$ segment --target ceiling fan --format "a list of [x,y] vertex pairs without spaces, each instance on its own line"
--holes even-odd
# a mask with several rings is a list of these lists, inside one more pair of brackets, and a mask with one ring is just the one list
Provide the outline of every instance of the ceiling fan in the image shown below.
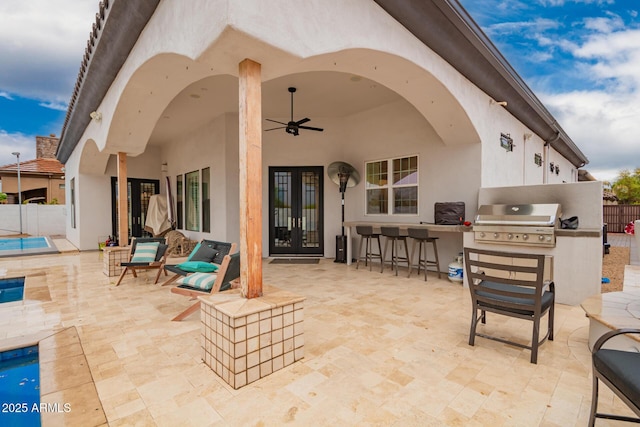
[[288,90],[291,94],[291,117],[290,122],[286,123],[270,119],[265,119],[268,121],[280,124],[285,126],[282,126],[270,129],[266,129],[265,131],[270,131],[280,129],[285,129],[286,132],[295,136],[299,135],[299,130],[301,129],[317,131],[323,131],[323,129],[321,128],[306,126],[301,126],[305,123],[309,122],[311,120],[308,118],[304,118],[298,121],[293,121],[293,95],[296,91],[296,87],[289,87]]

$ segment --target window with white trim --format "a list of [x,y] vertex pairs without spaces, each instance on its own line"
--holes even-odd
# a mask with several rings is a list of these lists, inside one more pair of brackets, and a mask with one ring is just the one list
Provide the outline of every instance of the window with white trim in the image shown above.
[[365,186],[366,196],[366,214],[372,215],[407,214],[418,215],[418,156],[409,156],[378,161],[366,162],[366,182]]

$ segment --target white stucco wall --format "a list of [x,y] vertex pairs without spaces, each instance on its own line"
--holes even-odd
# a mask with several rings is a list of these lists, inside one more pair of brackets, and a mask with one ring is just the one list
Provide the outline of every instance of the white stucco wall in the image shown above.
[[[363,76],[386,86],[404,97],[403,101],[340,119],[313,117],[326,128],[322,134],[310,133],[296,137],[276,132],[264,134],[263,243],[267,248],[268,165],[327,165],[336,160],[347,161],[364,173],[364,161],[418,154],[420,163],[420,204],[418,216],[403,217],[402,221],[433,221],[433,204],[438,201],[465,201],[469,219],[475,212],[479,187],[544,183],[544,167],[533,165],[533,152],[547,153],[536,134],[524,142],[524,134],[533,133],[418,40],[374,2],[367,0],[344,2],[278,0],[266,3],[259,0],[194,0],[187,3],[161,2],[99,107],[103,117],[101,122],[92,121],[81,140],[93,139],[102,155],[129,152],[128,175],[132,177],[163,179],[158,166],[166,161],[175,193],[175,174],[212,167],[212,233],[186,232],[193,240],[208,237],[229,240],[239,239],[238,196],[238,120],[235,111],[212,118],[209,123],[159,147],[148,147],[147,142],[164,109],[183,88],[205,77],[224,74],[237,76],[239,62],[248,57],[262,64],[263,81],[306,71],[340,71]],[[94,246],[94,236],[110,233],[109,176],[115,174],[113,158],[108,163],[104,177],[79,174],[81,142],[67,165],[67,180],[75,176],[80,229],[67,231],[73,243],[80,248]],[[340,195],[332,182],[325,178],[325,255],[333,256],[333,236],[339,233]],[[346,217],[349,221],[364,218],[364,184],[347,191]],[[573,167],[551,148],[548,160],[560,164],[560,175],[548,174],[548,182],[571,181]],[[509,133],[517,146],[512,153],[500,148],[500,133]],[[460,237],[444,243],[446,258],[461,247]],[[396,221],[400,218],[378,217],[368,219]]]

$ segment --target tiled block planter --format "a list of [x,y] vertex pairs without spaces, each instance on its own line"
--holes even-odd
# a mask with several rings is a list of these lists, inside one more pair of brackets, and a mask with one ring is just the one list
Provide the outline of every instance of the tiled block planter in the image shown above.
[[203,359],[208,366],[235,390],[258,380],[303,358],[304,354],[304,297],[272,287],[266,286],[262,297],[248,300],[242,297],[239,288],[201,298],[201,338]]

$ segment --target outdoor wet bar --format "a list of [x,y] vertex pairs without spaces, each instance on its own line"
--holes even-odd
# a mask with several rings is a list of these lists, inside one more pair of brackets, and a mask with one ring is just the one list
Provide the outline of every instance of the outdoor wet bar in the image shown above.
[[242,296],[240,289],[233,289],[201,298],[201,335],[202,359],[214,372],[233,388],[237,389],[260,379],[296,362],[304,357],[304,303],[305,297],[270,286],[264,286],[264,295],[258,298],[248,299]]
[[442,237],[438,242],[438,250],[440,254],[440,264],[439,269],[444,272],[448,263],[452,261],[458,253],[462,251],[463,233],[473,229],[463,225],[440,225],[431,223],[389,222],[361,221],[345,221],[343,224],[345,228],[345,233],[350,244],[347,245],[347,264],[351,264],[354,259],[358,254],[356,253],[359,243],[354,229],[358,226],[369,226],[373,227],[374,232],[380,232],[380,227],[398,227],[400,232],[406,235],[409,228],[425,229],[429,231],[429,235],[435,237]]

